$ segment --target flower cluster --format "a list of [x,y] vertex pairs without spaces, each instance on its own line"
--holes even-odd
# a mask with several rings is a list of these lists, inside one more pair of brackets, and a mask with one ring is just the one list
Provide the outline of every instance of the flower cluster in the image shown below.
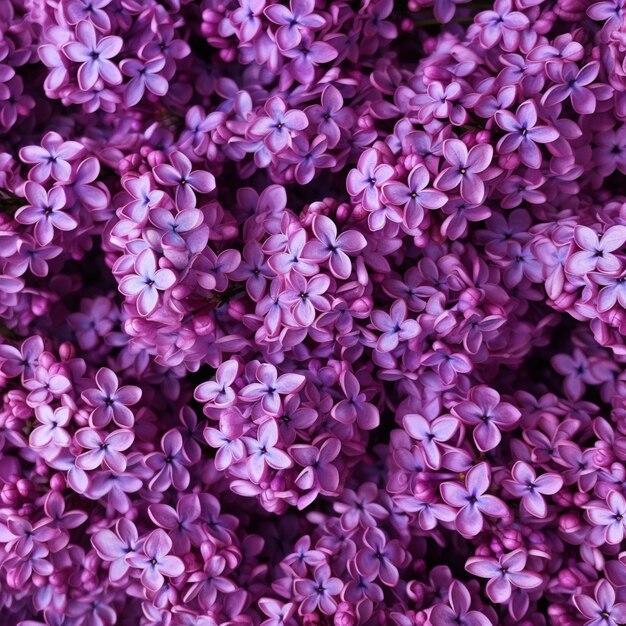
[[0,14],[0,624],[10,626],[617,626],[626,620],[626,294],[626,14],[622,0],[498,0],[485,4],[463,0],[338,0],[2,0]]

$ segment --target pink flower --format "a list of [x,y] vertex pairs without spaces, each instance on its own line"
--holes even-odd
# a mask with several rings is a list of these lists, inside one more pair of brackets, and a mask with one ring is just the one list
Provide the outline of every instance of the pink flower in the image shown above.
[[441,484],[440,489],[444,501],[449,505],[459,509],[456,516],[455,525],[458,531],[465,537],[474,537],[480,533],[484,525],[483,514],[497,518],[505,518],[509,516],[509,509],[501,500],[494,496],[486,494],[490,484],[491,472],[487,463],[483,462],[473,467],[466,473],[464,486],[457,482],[445,482]]
[[446,626],[457,626],[461,624],[464,626],[493,626],[492,622],[483,614],[477,610],[470,610],[472,600],[469,592],[466,586],[457,580],[453,580],[448,591],[448,600],[449,606],[444,604],[436,604],[433,609],[430,615],[430,621],[433,625]]
[[419,335],[420,331],[420,327],[417,321],[412,319],[407,319],[408,311],[406,303],[402,300],[396,300],[391,306],[388,313],[384,311],[372,311],[371,315],[372,323],[375,328],[383,333],[378,339],[376,345],[376,349],[381,352],[391,352],[398,346],[400,342],[405,342]]
[[566,271],[576,275],[583,276],[595,270],[608,273],[616,273],[621,271],[623,262],[613,253],[621,248],[626,241],[626,226],[616,225],[608,228],[601,237],[591,228],[584,226],[577,226],[574,230],[574,238],[577,245],[581,250],[576,252],[568,259],[565,267]]
[[35,408],[35,414],[40,425],[33,429],[29,437],[29,442],[31,446],[38,448],[43,448],[51,443],[59,447],[68,447],[72,438],[64,427],[68,425],[71,418],[71,414],[69,408],[65,407],[59,407],[54,410],[48,405],[42,405]]
[[163,492],[171,485],[180,490],[186,489],[190,481],[189,473],[186,467],[188,462],[185,456],[182,436],[179,430],[171,429],[161,439],[161,451],[151,453],[146,456],[145,463],[155,474],[149,484],[150,489],[157,492]]
[[626,500],[620,492],[611,489],[606,497],[606,504],[601,502],[593,501],[585,506],[587,516],[596,527],[591,529],[591,535],[597,545],[605,542],[611,545],[619,544],[623,541],[626,529]]
[[466,570],[475,575],[489,579],[486,586],[487,595],[494,603],[503,603],[509,600],[514,588],[528,590],[535,589],[543,583],[543,577],[535,572],[524,569],[527,559],[527,553],[522,549],[518,549],[510,553],[504,554],[497,559],[489,557],[470,557],[466,563]]

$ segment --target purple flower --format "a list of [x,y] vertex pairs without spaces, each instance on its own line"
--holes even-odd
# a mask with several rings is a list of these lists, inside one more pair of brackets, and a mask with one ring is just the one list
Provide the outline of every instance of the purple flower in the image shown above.
[[161,452],[153,452],[146,456],[145,463],[155,474],[148,484],[151,490],[161,492],[165,490],[171,485],[180,490],[184,490],[189,485],[190,479],[189,473],[186,468],[187,460],[184,454],[182,434],[177,430],[170,430],[161,438]]
[[356,199],[361,201],[366,210],[370,211],[374,211],[380,208],[381,204],[379,196],[379,190],[387,180],[393,176],[394,172],[393,168],[389,165],[380,163],[380,157],[378,152],[374,149],[368,149],[363,152],[360,157],[356,169],[351,170],[348,175],[346,184],[348,193]]
[[516,50],[519,42],[519,33],[527,28],[529,24],[528,17],[523,13],[512,10],[512,0],[496,0],[493,6],[493,10],[483,11],[476,16],[476,23],[480,28],[478,32],[481,44],[487,48],[492,48],[500,42],[503,49],[509,52]]
[[563,487],[563,480],[558,474],[550,473],[546,473],[538,477],[532,467],[528,464],[522,461],[517,461],[513,466],[511,472],[513,480],[507,480],[503,481],[503,485],[515,496],[521,498],[521,505],[530,515],[540,518],[545,518],[547,514],[547,507],[542,495],[551,495],[556,493]]
[[422,164],[418,164],[409,173],[407,183],[393,182],[385,183],[382,189],[385,198],[391,203],[404,209],[404,222],[409,229],[417,228],[424,220],[424,209],[438,209],[443,207],[448,200],[445,194],[432,189],[426,189],[430,179],[427,169]]
[[608,228],[601,237],[591,228],[584,226],[577,226],[574,230],[574,239],[580,251],[575,252],[568,258],[565,269],[572,274],[584,275],[597,269],[602,272],[611,273],[620,272],[623,266],[621,260],[613,253],[621,248],[626,241],[626,226],[616,225]]
[[420,332],[420,328],[418,322],[412,319],[407,319],[408,312],[406,303],[402,300],[396,300],[390,308],[388,313],[384,311],[372,311],[371,315],[372,323],[375,328],[383,333],[378,339],[376,349],[381,352],[390,352],[396,348],[400,342],[405,342],[417,336]]
[[119,285],[119,290],[125,295],[136,298],[136,306],[140,315],[147,316],[151,314],[157,306],[159,298],[158,291],[164,291],[173,286],[176,281],[176,275],[169,269],[157,269],[157,262],[154,253],[151,249],[143,249],[135,260],[133,269],[135,273],[124,276]]
[[434,624],[439,624],[442,626],[457,626],[461,624],[464,626],[493,626],[491,621],[483,614],[477,610],[470,610],[471,604],[471,596],[466,586],[457,580],[454,580],[451,584],[448,591],[448,600],[449,606],[444,604],[438,604],[434,606],[430,616],[430,621]]
[[123,453],[132,445],[135,437],[132,431],[123,429],[116,430],[106,435],[100,431],[92,428],[82,428],[75,433],[76,442],[81,446],[89,451],[79,455],[76,462],[78,467],[84,470],[93,470],[99,468],[103,464],[114,472],[121,473],[125,471],[127,464],[127,460]]
[[589,114],[594,112],[596,108],[596,97],[593,91],[588,87],[597,77],[600,67],[598,61],[592,61],[580,69],[574,63],[554,64],[547,64],[546,69],[548,75],[556,84],[549,88],[543,96],[541,101],[544,106],[552,106],[570,98],[574,110],[580,114]]
[[443,482],[440,487],[442,497],[447,504],[459,509],[456,516],[455,525],[458,531],[465,537],[473,537],[480,533],[484,525],[483,514],[497,518],[506,518],[509,514],[508,508],[500,499],[486,493],[490,485],[491,473],[488,464],[483,462],[471,468],[467,473],[465,477],[464,485],[457,482]]
[[286,105],[282,98],[275,96],[267,100],[264,109],[266,116],[261,116],[251,125],[249,132],[252,136],[262,139],[272,153],[277,153],[292,144],[292,133],[303,130],[309,125],[305,114],[298,110],[288,110]]
[[54,187],[48,192],[38,183],[28,181],[25,186],[26,198],[30,204],[19,209],[16,214],[16,220],[23,224],[34,224],[34,234],[38,244],[46,247],[54,239],[55,229],[67,232],[77,228],[79,222],[62,210],[66,208],[66,196],[62,187]]
[[125,428],[132,428],[134,421],[134,414],[128,407],[137,403],[141,398],[142,392],[139,387],[129,385],[120,387],[118,379],[114,372],[107,368],[100,368],[96,374],[95,381],[99,389],[89,389],[82,392],[81,396],[87,404],[94,408],[90,416],[91,425],[97,428],[103,428],[112,420],[119,426]]
[[158,73],[165,67],[166,61],[164,57],[143,62],[135,59],[126,59],[120,63],[120,69],[123,74],[131,77],[130,82],[126,85],[124,99],[127,106],[131,107],[137,104],[142,98],[146,89],[151,93],[157,96],[162,96],[166,94],[169,88],[166,78]]
[[335,404],[331,411],[332,417],[338,421],[345,424],[350,424],[357,422],[358,426],[365,430],[371,430],[377,427],[380,421],[380,417],[379,412],[375,405],[367,401],[367,395],[362,392],[360,383],[354,374],[346,370],[340,377],[340,385],[345,397]]
[[276,446],[279,438],[278,430],[275,419],[270,418],[259,426],[256,437],[243,437],[242,440],[245,444],[249,454],[246,465],[250,478],[257,483],[261,482],[266,473],[267,468],[272,468],[278,470],[289,468],[294,464],[291,458],[282,450]]
[[576,607],[583,616],[588,619],[584,623],[585,626],[616,626],[620,623],[626,620],[626,602],[616,602],[616,595],[615,591],[609,582],[604,579],[600,579],[597,583],[594,590],[594,597],[580,594],[574,595],[572,599]]
[[354,122],[355,118],[353,111],[349,108],[344,108],[344,100],[339,90],[333,85],[329,83],[324,89],[321,96],[321,104],[308,106],[305,112],[310,122],[317,124],[317,132],[324,135],[327,140],[328,148],[334,148],[340,141],[342,135],[342,131],[348,130]]
[[103,529],[95,533],[92,538],[92,543],[100,558],[110,563],[109,570],[109,578],[113,582],[123,579],[129,568],[127,557],[135,556],[141,549],[141,543],[136,528],[132,521],[121,517],[116,523],[115,530]]
[[550,126],[537,126],[537,110],[534,101],[530,100],[519,105],[515,114],[508,111],[496,111],[495,116],[496,123],[508,133],[498,141],[497,150],[502,154],[507,154],[517,150],[523,164],[534,169],[540,168],[542,161],[541,153],[536,144],[554,142],[559,136],[558,131]]
[[367,527],[362,538],[365,545],[357,554],[355,560],[356,568],[363,577],[379,577],[384,584],[393,587],[398,583],[399,579],[398,565],[403,564],[405,553],[399,541],[397,540],[388,541],[383,531],[377,528]]
[[315,4],[314,0],[290,0],[290,9],[280,4],[273,4],[267,7],[264,11],[265,16],[274,23],[280,26],[276,33],[276,40],[279,46],[283,50],[288,50],[297,46],[300,42],[302,38],[301,29],[320,29],[325,25],[326,21],[322,16],[314,14]]
[[66,447],[70,445],[71,438],[65,427],[70,423],[71,415],[69,408],[65,407],[59,407],[54,410],[48,405],[42,405],[35,408],[35,414],[40,425],[33,429],[29,437],[29,441],[30,445],[36,448],[43,448],[47,446],[51,443],[58,447]]
[[156,592],[165,584],[165,577],[176,577],[181,575],[185,570],[182,560],[175,556],[168,555],[172,548],[172,542],[163,530],[157,529],[150,534],[143,544],[142,553],[132,554],[126,557],[128,562],[132,567],[142,570],[141,577],[141,583],[146,589]]
[[509,429],[515,425],[521,416],[519,410],[509,403],[501,402],[499,394],[494,390],[486,386],[477,386],[472,389],[469,396],[469,400],[461,402],[453,407],[452,411],[463,422],[474,426],[473,437],[477,447],[482,452],[490,450],[498,446],[501,440],[500,428]]
[[467,571],[477,576],[489,579],[486,586],[487,595],[494,603],[503,603],[509,600],[514,588],[529,590],[539,587],[543,582],[543,576],[529,570],[525,570],[527,555],[523,549],[519,549],[507,554],[504,554],[497,559],[490,557],[470,557],[466,563]]
[[172,541],[172,550],[179,555],[186,555],[190,550],[192,544],[198,546],[202,543],[204,536],[197,521],[201,514],[200,500],[196,494],[188,494],[179,499],[175,509],[165,504],[154,504],[149,507],[148,513],[153,522],[162,528],[169,531],[169,536]]
[[455,417],[449,416],[442,416],[437,418],[430,422],[424,417],[418,414],[406,414],[403,419],[403,424],[405,429],[410,436],[418,441],[423,452],[425,461],[433,469],[439,469],[441,462],[441,452],[439,444],[452,438],[459,426],[459,422]]
[[337,603],[334,598],[342,591],[343,585],[340,579],[331,576],[331,572],[330,567],[326,564],[321,564],[315,568],[313,575],[313,580],[308,578],[295,580],[294,585],[295,592],[302,598],[302,602],[300,606],[300,612],[304,614],[311,613],[317,609],[326,615],[331,615],[336,611]]
[[159,164],[154,169],[154,176],[159,183],[169,187],[175,187],[175,197],[176,207],[181,211],[196,208],[196,196],[194,192],[207,194],[216,188],[215,179],[211,173],[201,170],[192,170],[192,163],[182,152],[173,152],[170,156],[171,165],[167,164]]
[[611,490],[606,497],[606,504],[598,502],[592,502],[585,506],[587,515],[590,520],[596,527],[591,529],[591,535],[600,540],[600,543],[605,542],[611,545],[619,544],[623,541],[626,528],[626,500],[622,494],[617,491]]
[[57,132],[49,132],[41,139],[41,145],[32,145],[21,148],[19,154],[22,161],[34,165],[29,172],[29,179],[36,183],[45,183],[51,176],[57,181],[66,182],[71,179],[72,170],[71,161],[82,153],[84,148],[80,143],[73,141],[65,141]]
[[116,56],[120,51],[123,45],[123,39],[117,36],[108,36],[102,37],[98,40],[94,26],[90,21],[82,20],[76,26],[76,40],[63,45],[63,51],[70,60],[81,63],[77,75],[80,88],[84,91],[92,89],[99,78],[112,85],[119,85],[122,81],[122,76],[118,68],[110,59]]
[[483,178],[487,169],[490,165],[493,157],[493,148],[487,144],[479,144],[474,146],[468,151],[466,145],[458,139],[449,139],[443,143],[443,153],[446,160],[451,166],[443,170],[434,181],[434,186],[443,191],[449,191],[460,185],[460,192],[463,199],[470,203],[479,204],[484,201],[486,194]]
[[258,382],[248,384],[240,391],[240,397],[247,402],[254,402],[261,401],[262,408],[271,415],[279,415],[282,405],[280,395],[284,395],[297,392],[304,386],[306,378],[299,374],[284,374],[279,376],[275,367],[270,364],[260,364],[256,369],[255,376]]

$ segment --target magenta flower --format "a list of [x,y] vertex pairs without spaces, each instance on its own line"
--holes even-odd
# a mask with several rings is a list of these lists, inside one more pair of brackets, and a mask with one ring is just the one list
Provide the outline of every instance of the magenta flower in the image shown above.
[[0,345],[0,352],[1,370],[4,375],[10,377],[14,377],[22,375],[26,378],[32,378],[34,373],[34,369],[38,363],[38,359],[44,350],[44,344],[42,338],[38,335],[33,335],[23,341],[19,349],[5,343]]
[[465,537],[473,537],[480,533],[484,525],[483,515],[498,518],[506,518],[509,514],[508,508],[499,498],[485,493],[490,486],[491,474],[488,464],[482,461],[467,472],[464,485],[457,482],[443,482],[440,487],[442,497],[447,504],[459,509],[456,516],[455,525],[458,531]]
[[34,164],[29,173],[29,179],[36,183],[44,183],[52,176],[56,181],[67,182],[72,178],[72,166],[70,162],[81,154],[84,149],[83,145],[75,141],[65,141],[57,132],[49,132],[41,139],[41,146],[32,145],[21,148],[19,152],[20,159],[25,163]]
[[53,187],[49,192],[37,183],[28,181],[25,186],[26,198],[30,204],[19,209],[16,214],[16,220],[23,224],[35,224],[34,234],[38,244],[45,247],[54,239],[55,229],[67,232],[77,228],[78,222],[71,216],[62,210],[66,208],[66,196],[62,187]]
[[175,197],[176,207],[182,211],[196,208],[196,196],[194,192],[207,194],[214,190],[216,185],[214,176],[207,171],[199,170],[192,171],[191,161],[181,152],[176,151],[169,156],[171,164],[159,164],[154,169],[154,176],[159,183],[169,187],[175,187]]
[[595,585],[593,598],[589,596],[580,594],[574,595],[572,599],[576,607],[583,616],[588,620],[584,622],[584,626],[616,626],[626,620],[626,602],[616,602],[616,595],[615,591],[609,582],[604,579],[600,579]]
[[176,281],[176,275],[169,269],[157,269],[157,262],[154,252],[150,249],[143,249],[134,261],[134,274],[125,275],[119,286],[120,292],[136,299],[137,309],[140,315],[148,316],[156,309],[159,298],[158,291],[164,291],[173,286]]
[[63,51],[70,60],[81,64],[78,70],[78,82],[81,90],[87,91],[93,88],[99,78],[112,85],[119,85],[122,81],[122,76],[118,68],[110,59],[116,56],[120,51],[123,45],[123,39],[117,36],[107,36],[97,39],[95,27],[90,21],[82,20],[76,25],[76,40],[63,45]]
[[477,576],[489,579],[486,586],[487,595],[494,603],[503,603],[509,600],[514,588],[528,590],[535,589],[543,584],[543,577],[535,572],[524,569],[527,559],[527,554],[522,548],[507,554],[504,554],[497,559],[490,557],[470,557],[466,563],[467,571]]
[[291,313],[296,323],[303,327],[307,327],[314,323],[317,311],[328,311],[330,308],[328,301],[324,295],[327,291],[330,285],[330,280],[327,275],[319,274],[314,276],[308,280],[301,275],[293,272],[288,279],[289,289],[285,291],[284,297],[286,302],[291,305]]
[[340,385],[345,397],[335,404],[331,410],[331,414],[333,418],[342,423],[347,424],[357,423],[359,427],[365,430],[371,430],[377,427],[380,421],[380,415],[378,410],[375,405],[367,401],[367,395],[361,391],[361,386],[357,378],[351,372],[347,371],[340,376]]
[[308,118],[311,122],[317,124],[317,132],[324,135],[327,140],[328,148],[334,148],[340,141],[342,135],[342,131],[348,130],[354,122],[355,118],[354,114],[352,110],[344,106],[344,100],[339,90],[333,85],[329,83],[324,89],[321,96],[321,105],[310,105],[305,111]]
[[165,584],[165,577],[173,578],[182,575],[185,569],[182,559],[169,554],[172,548],[172,542],[163,530],[157,529],[150,534],[143,544],[142,549],[142,554],[132,554],[126,558],[132,567],[142,570],[141,577],[141,584],[149,590],[156,592]]
[[331,615],[335,612],[337,605],[334,597],[338,595],[343,588],[343,584],[340,579],[331,576],[331,568],[326,564],[321,564],[313,571],[313,580],[309,579],[299,579],[294,582],[294,587],[296,594],[303,598],[300,608],[301,613],[311,613],[317,609],[326,615]]
[[123,429],[116,430],[106,435],[100,431],[93,428],[82,428],[75,433],[76,442],[81,446],[89,451],[78,455],[76,462],[78,467],[84,470],[94,470],[104,465],[114,472],[121,473],[126,470],[127,460],[123,453],[132,445],[135,437],[132,431]]
[[444,169],[437,177],[434,182],[435,187],[443,191],[449,191],[460,185],[460,192],[463,199],[470,203],[479,204],[483,202],[486,196],[485,186],[483,181],[486,171],[490,165],[493,157],[493,148],[487,144],[479,144],[472,147],[469,151],[464,143],[457,139],[448,139],[443,144],[443,155],[451,167]]
[[179,555],[186,555],[190,550],[192,545],[199,546],[205,537],[198,522],[201,513],[200,500],[196,494],[188,494],[180,498],[175,509],[165,504],[151,504],[148,511],[150,517],[156,525],[170,532],[169,536],[172,541],[172,550]]
[[347,489],[344,491],[341,501],[334,501],[333,506],[334,510],[341,514],[341,522],[343,527],[347,530],[351,530],[360,526],[364,528],[371,527],[377,527],[379,521],[388,517],[389,513],[383,506],[376,502],[378,490],[374,483],[368,482],[359,486],[357,492]]
[[292,459],[282,450],[276,446],[279,439],[278,429],[275,420],[271,418],[259,425],[257,437],[241,437],[246,447],[249,455],[246,464],[247,469],[250,477],[255,483],[259,483],[266,474],[267,468],[272,468],[278,470],[289,468],[293,465]]
[[589,114],[594,112],[596,108],[596,97],[593,91],[588,87],[596,78],[600,69],[600,64],[596,61],[592,61],[580,69],[575,63],[547,64],[546,69],[548,75],[556,84],[550,87],[543,96],[541,101],[544,106],[552,106],[570,98],[574,110],[580,114]]
[[404,222],[409,229],[417,228],[422,223],[425,214],[424,209],[438,209],[443,207],[449,199],[444,193],[431,189],[426,189],[430,179],[428,171],[422,164],[418,164],[409,173],[407,183],[393,182],[385,183],[382,189],[385,198],[391,203],[404,209]]
[[[309,125],[305,114],[298,110],[288,110],[286,105],[282,98],[275,96],[267,100],[264,109],[266,116],[261,116],[250,126],[249,133],[253,136],[263,140],[272,153],[278,153],[292,143],[292,133],[303,130]],[[280,5],[272,5],[277,7]]]
[[191,585],[184,597],[185,602],[188,602],[197,596],[200,606],[204,609],[208,611],[214,606],[218,595],[233,593],[237,588],[232,581],[221,575],[226,566],[226,560],[222,556],[214,554],[214,549],[210,543],[204,543],[201,550],[204,563],[203,571],[195,572],[190,575],[188,581]]
[[195,390],[194,397],[200,402],[206,402],[218,408],[225,408],[234,404],[236,399],[236,395],[232,385],[237,378],[240,366],[237,360],[232,359],[222,363],[218,368],[215,375],[215,381],[208,381],[200,384]]
[[543,495],[551,495],[556,493],[563,487],[563,479],[556,473],[546,473],[537,477],[534,469],[528,464],[522,461],[517,461],[511,470],[512,480],[503,480],[503,485],[515,496],[521,498],[521,505],[530,515],[540,518],[545,518],[547,514],[547,507]]
[[626,226],[617,225],[607,228],[600,238],[592,228],[584,226],[577,226],[574,230],[574,238],[577,245],[580,249],[569,257],[565,267],[566,271],[578,275],[584,275],[597,269],[602,272],[613,273],[620,272],[623,266],[621,260],[613,253],[621,248],[626,241]]
[[495,112],[495,119],[497,123],[507,134],[498,141],[497,150],[502,154],[507,154],[517,150],[523,164],[534,169],[540,168],[542,161],[541,153],[536,143],[551,143],[559,137],[558,131],[554,128],[544,125],[537,126],[537,110],[534,101],[530,100],[519,105],[515,114],[505,110]]
[[151,93],[157,96],[164,96],[169,89],[169,85],[165,77],[158,73],[165,67],[166,61],[164,57],[143,62],[135,59],[126,59],[120,63],[120,69],[124,75],[131,77],[130,82],[125,86],[124,100],[126,105],[131,107],[139,103],[143,96],[146,89]]
[[298,508],[303,508],[311,502],[320,491],[329,494],[335,493],[339,485],[340,479],[339,472],[333,462],[339,454],[341,446],[338,440],[334,438],[328,438],[320,446],[301,444],[292,445],[289,449],[289,455],[303,468],[295,480],[296,484],[304,490],[308,490],[312,493],[300,500],[298,504]]
[[132,428],[134,421],[133,412],[128,408],[141,400],[142,390],[138,387],[130,385],[120,387],[118,379],[114,372],[107,368],[100,368],[96,374],[95,381],[99,389],[89,389],[82,392],[81,396],[89,406],[94,407],[90,417],[91,425],[96,428],[103,428],[112,420],[119,426],[125,428]]
[[517,423],[521,416],[520,411],[508,402],[501,402],[498,392],[486,386],[482,385],[473,388],[469,395],[469,400],[461,402],[452,408],[452,412],[465,423],[474,426],[473,435],[474,441],[479,450],[483,452],[497,447],[501,440],[501,434],[500,429],[510,429]]

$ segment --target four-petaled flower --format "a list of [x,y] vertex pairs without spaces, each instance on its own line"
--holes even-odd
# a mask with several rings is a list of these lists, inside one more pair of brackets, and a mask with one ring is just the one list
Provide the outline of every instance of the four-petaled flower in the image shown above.
[[547,507],[543,495],[552,495],[558,492],[563,486],[563,479],[556,473],[547,473],[537,477],[535,471],[527,462],[517,461],[511,470],[512,480],[504,480],[503,484],[511,494],[521,499],[521,506],[534,517],[545,518],[547,514]]

